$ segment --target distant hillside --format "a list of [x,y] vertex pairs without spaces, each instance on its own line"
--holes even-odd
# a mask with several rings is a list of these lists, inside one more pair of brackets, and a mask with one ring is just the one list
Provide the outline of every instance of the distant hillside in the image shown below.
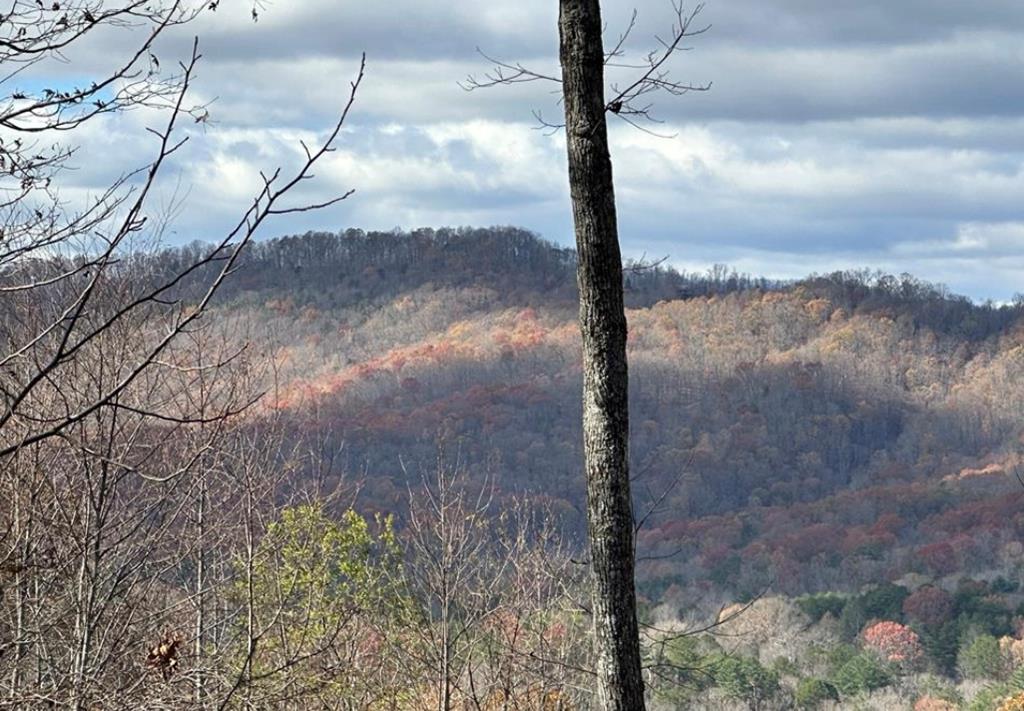
[[[632,378],[632,454],[638,515],[657,504],[640,532],[641,580],[647,597],[658,600],[668,586],[718,587],[744,597],[770,585],[784,594],[851,588],[912,573],[935,577],[1008,568],[1022,562],[1024,489],[1014,475],[1024,445],[1024,325],[1021,306],[979,305],[918,280],[863,272],[833,274],[785,284],[737,275],[723,268],[697,275],[658,267],[627,270]],[[244,324],[279,349],[280,407],[316,406],[316,429],[344,448],[348,472],[363,477],[362,503],[370,509],[396,509],[409,477],[436,458],[439,442],[480,480],[490,477],[504,493],[526,491],[562,512],[571,527],[582,523],[578,340],[575,319],[574,254],[516,228],[313,233],[253,244],[214,313],[221,324]],[[163,255],[165,262],[188,258],[188,249]]]

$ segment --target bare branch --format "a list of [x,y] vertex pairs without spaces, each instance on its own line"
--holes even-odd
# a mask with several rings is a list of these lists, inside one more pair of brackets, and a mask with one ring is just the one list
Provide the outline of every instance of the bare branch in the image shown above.
[[[690,92],[702,92],[710,90],[712,83],[698,84],[672,79],[668,65],[671,59],[679,53],[691,49],[683,45],[685,40],[702,35],[710,29],[710,24],[695,28],[694,24],[704,7],[703,2],[687,12],[678,0],[671,0],[675,16],[668,39],[656,35],[654,39],[659,48],[646,53],[640,61],[626,61],[628,43],[637,23],[638,11],[634,9],[625,30],[620,33],[616,42],[605,54],[605,67],[619,70],[633,70],[638,73],[623,84],[613,82],[609,87],[610,98],[606,102],[606,113],[613,114],[635,128],[658,138],[672,138],[675,134],[663,134],[653,130],[642,123],[661,123],[652,114],[653,104],[640,102],[643,98],[656,93],[665,93],[672,96],[681,96]],[[477,48],[477,52],[493,66],[481,79],[471,74],[458,85],[468,92],[498,86],[543,81],[561,85],[562,78],[554,74],[537,71],[517,62],[511,62],[495,58]],[[551,134],[564,129],[564,123],[552,123],[544,119],[539,111],[533,110],[539,129]]]

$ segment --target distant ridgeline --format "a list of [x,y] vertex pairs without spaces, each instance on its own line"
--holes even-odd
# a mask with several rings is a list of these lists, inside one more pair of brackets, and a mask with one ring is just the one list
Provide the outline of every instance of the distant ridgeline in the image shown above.
[[[244,253],[242,268],[225,288],[225,294],[236,296],[246,291],[288,289],[298,301],[351,300],[393,295],[427,284],[454,286],[485,284],[507,290],[513,297],[542,292],[547,298],[575,299],[575,249],[561,247],[526,230],[513,227],[459,228],[376,231],[349,229],[337,233],[313,232],[250,243]],[[719,294],[748,289],[780,289],[785,283],[738,274],[721,265],[702,273],[684,273],[663,264],[626,263],[624,281],[630,306],[648,305],[660,300]],[[198,242],[184,247],[166,250],[161,256],[168,268],[179,267],[210,249],[208,245]]]
[[[335,305],[405,293],[424,285],[447,286],[485,285],[505,291],[511,304],[537,299],[575,301],[575,249],[560,246],[520,227],[501,226],[375,231],[350,228],[336,233],[315,231],[249,243],[239,261],[238,269],[222,288],[221,300],[283,289],[299,304]],[[1020,299],[1011,305],[976,302],[905,273],[897,276],[867,269],[834,272],[793,281],[775,280],[738,273],[722,263],[702,272],[682,272],[661,261],[644,262],[626,261],[624,273],[627,307],[647,307],[660,301],[712,296],[754,290],[765,292],[796,289],[831,302],[850,312],[901,312],[910,316],[915,324],[970,338],[983,338],[1008,326],[1021,311]],[[147,273],[163,276],[185,272],[187,266],[213,249],[208,243],[196,241],[184,246],[164,249],[156,253],[134,253],[115,266],[135,278]],[[0,270],[0,284],[25,278],[26,271],[37,272],[39,277],[65,272],[74,258],[57,257],[5,265]],[[185,295],[199,296],[206,282],[205,277],[220,265],[216,262],[189,274],[181,282]]]
[[[336,233],[316,231],[253,242],[246,248],[239,270],[224,288],[225,295],[238,296],[244,292],[286,289],[299,302],[390,296],[427,284],[458,286],[486,284],[507,290],[514,297],[540,292],[548,298],[575,299],[575,250],[555,244],[521,228],[502,226],[375,231],[350,228]],[[917,324],[975,339],[1005,328],[1019,313],[1020,305],[977,304],[938,285],[904,274],[897,276],[867,269],[835,272],[794,281],[773,280],[739,273],[722,264],[703,272],[684,272],[662,263],[627,262],[623,273],[628,307],[650,306],[658,301],[725,294],[749,290],[776,291],[798,287],[852,311],[879,311],[901,307],[911,313]],[[168,249],[152,259],[165,262],[168,269],[179,268],[211,248],[196,241],[188,246]]]

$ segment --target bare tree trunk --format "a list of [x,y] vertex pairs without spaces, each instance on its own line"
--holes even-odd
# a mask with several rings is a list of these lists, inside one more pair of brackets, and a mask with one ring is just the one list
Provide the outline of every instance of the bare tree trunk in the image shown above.
[[569,173],[578,257],[579,316],[583,342],[583,427],[588,495],[588,517],[593,585],[593,610],[600,704],[607,711],[638,711],[644,709],[644,689],[641,667],[634,581],[633,523],[628,464],[628,385],[621,257],[618,241],[611,162],[608,149],[604,94],[604,54],[599,0],[561,0],[559,25]]
[[205,586],[207,585],[205,568],[207,539],[206,522],[207,473],[206,462],[201,460],[200,467],[200,478],[196,515],[196,535],[198,542],[196,557],[195,584],[196,603],[194,654],[196,667],[194,685],[194,700],[196,707],[201,709],[206,707],[205,698],[204,659],[205,653],[206,607]]
[[[194,682],[194,702],[197,708],[205,710],[205,637],[207,621],[206,616],[206,562],[207,532],[206,509],[210,460],[207,454],[202,453],[198,463],[198,473],[199,479],[196,505],[195,536],[197,542],[196,551],[195,587],[194,654],[195,675]],[[198,391],[201,418],[205,420],[211,415],[206,412],[210,394],[208,390],[204,371],[199,371],[195,386]],[[194,339],[196,362],[204,362],[204,342],[200,339]],[[205,423],[200,423],[199,430],[202,438],[205,434]]]
[[11,672],[9,699],[14,699],[21,692],[22,678],[22,661],[25,656],[25,641],[26,637],[24,576],[22,571],[28,567],[30,539],[23,529],[26,525],[23,521],[23,515],[20,492],[14,491],[13,496],[13,523],[12,528],[16,538],[19,542],[17,546],[21,557],[15,561],[15,568],[16,572],[14,578],[15,602],[16,607],[15,614],[14,647],[15,657]]

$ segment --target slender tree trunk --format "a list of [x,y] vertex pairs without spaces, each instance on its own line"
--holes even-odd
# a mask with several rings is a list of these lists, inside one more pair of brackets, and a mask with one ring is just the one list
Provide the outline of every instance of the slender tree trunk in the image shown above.
[[634,583],[633,523],[628,464],[628,385],[626,351],[626,323],[623,299],[622,270],[604,104],[604,57],[599,0],[560,0],[560,44],[570,185],[578,256],[579,316],[583,342],[583,428],[588,497],[588,517],[593,589],[593,610],[600,705],[607,711],[643,711],[644,701]]
[[30,539],[22,529],[23,525],[20,492],[14,491],[13,496],[14,503],[13,512],[13,534],[16,540],[20,538],[21,542],[18,547],[21,553],[20,558],[17,562],[14,583],[16,612],[15,613],[15,656],[11,672],[10,688],[8,695],[10,700],[15,698],[21,693],[21,672],[22,660],[25,655],[25,595],[23,575],[22,571],[27,569],[29,554]]
[[[205,699],[205,635],[207,623],[206,614],[206,564],[207,528],[206,523],[207,481],[209,469],[209,461],[206,454],[201,454],[199,462],[199,490],[197,495],[196,524],[195,532],[197,544],[195,579],[196,609],[194,636],[195,677],[194,702],[197,708],[205,709],[207,705]],[[199,401],[202,405],[201,415],[204,419],[209,416],[206,405],[210,396],[205,378],[200,377],[198,381]],[[197,362],[203,362],[204,354],[204,341],[196,340]],[[207,429],[204,424],[200,424],[199,431],[205,439]]]
[[195,577],[196,603],[194,654],[196,666],[194,693],[194,701],[197,707],[202,709],[206,707],[205,697],[204,660],[205,650],[206,610],[205,587],[207,583],[205,566],[206,562],[205,550],[206,542],[206,473],[205,462],[201,461],[200,468],[201,479],[199,488],[197,506],[196,534],[198,542]]

